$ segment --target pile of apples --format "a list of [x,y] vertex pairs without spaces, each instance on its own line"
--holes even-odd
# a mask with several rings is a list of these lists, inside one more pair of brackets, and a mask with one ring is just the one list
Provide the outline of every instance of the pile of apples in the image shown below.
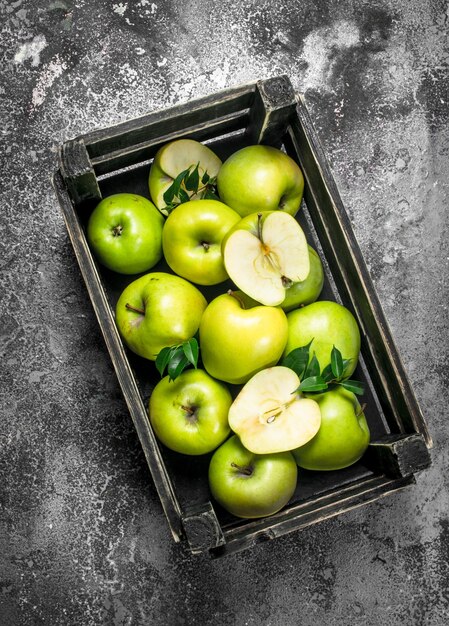
[[[360,332],[351,311],[333,301],[319,301],[324,279],[322,263],[294,216],[300,208],[304,186],[303,174],[295,161],[279,149],[260,145],[248,146],[234,153],[223,163],[208,146],[187,138],[165,144],[154,158],[149,175],[150,199],[126,192],[104,198],[91,213],[86,233],[90,248],[100,263],[116,273],[139,275],[124,289],[116,304],[116,323],[124,344],[133,352],[154,362],[162,377],[150,396],[148,416],[158,440],[170,449],[185,455],[211,454],[208,477],[211,493],[217,502],[236,517],[252,518],[270,515],[284,507],[297,489],[298,467],[317,471],[342,469],[359,460],[368,446],[370,435],[366,419],[355,394],[361,394],[361,384],[349,378],[356,367],[360,349]],[[223,284],[234,286],[208,301],[200,287]],[[164,258],[172,272],[151,270]]]

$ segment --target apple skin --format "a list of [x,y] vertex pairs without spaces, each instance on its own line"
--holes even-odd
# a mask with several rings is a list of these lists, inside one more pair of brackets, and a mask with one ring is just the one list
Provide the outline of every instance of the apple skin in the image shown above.
[[356,368],[360,349],[360,332],[355,318],[347,308],[333,301],[318,301],[288,313],[287,315],[289,330],[288,339],[284,352],[284,356],[294,349],[308,344],[313,340],[310,349],[310,359],[315,352],[322,371],[331,362],[331,352],[334,345],[341,352],[343,359],[351,359],[344,372],[345,377],[350,376]]
[[[162,348],[179,344],[195,335],[198,329],[203,312],[207,305],[206,299],[196,287],[181,277],[162,272],[151,272],[135,280],[126,287],[120,296],[116,306],[116,323],[121,336],[127,347],[140,356],[154,361]],[[127,309],[126,304],[145,313]]]
[[222,294],[210,302],[203,314],[199,328],[200,346],[203,364],[207,372],[213,377],[231,384],[242,384],[248,381],[256,372],[276,364],[281,356],[287,340],[288,326],[285,313],[278,307],[262,306],[241,292],[233,292],[234,295]]
[[201,199],[187,202],[178,206],[169,216],[164,225],[162,237],[164,255],[168,264],[175,273],[197,284],[204,285],[215,285],[227,279],[228,275],[224,267],[221,249],[222,240],[232,226],[240,220],[240,215],[218,200]]
[[151,269],[162,257],[162,231],[164,223],[164,218],[155,206],[145,197],[129,193],[118,193],[105,198],[97,205],[90,216],[87,226],[87,240],[95,256],[101,264],[109,269],[122,274],[137,274]]
[[299,466],[305,469],[326,471],[342,469],[351,465],[360,459],[368,446],[370,439],[369,427],[356,397],[353,393],[340,387],[320,394],[309,394],[319,405],[321,413],[321,425],[317,434],[309,442],[293,451],[296,460]]
[[209,467],[209,486],[214,499],[230,513],[241,518],[257,518],[272,515],[284,507],[292,496],[296,488],[297,480],[297,466],[292,453],[288,452],[260,455],[255,455],[244,448],[237,436],[233,435],[214,452]]
[[231,155],[223,164],[218,172],[217,183],[218,192],[222,201],[239,213],[242,217],[260,211],[284,210],[294,216],[299,209],[303,195],[304,185],[303,175],[299,167],[293,159],[283,152],[273,147],[260,145],[253,145],[241,149]]
[[228,413],[232,400],[231,395],[226,386],[208,375],[203,369],[190,369],[185,371],[172,382],[168,375],[158,382],[151,395],[149,403],[149,415],[150,421],[157,437],[165,446],[177,452],[188,455],[201,455],[211,452],[221,444],[230,434],[230,429],[228,421]]
[[322,262],[317,252],[309,245],[308,247],[309,251],[310,269],[309,274],[305,280],[293,283],[286,291],[286,295],[284,300],[280,306],[285,312],[289,312],[299,307],[315,302],[318,298],[322,290],[324,282],[324,274]]

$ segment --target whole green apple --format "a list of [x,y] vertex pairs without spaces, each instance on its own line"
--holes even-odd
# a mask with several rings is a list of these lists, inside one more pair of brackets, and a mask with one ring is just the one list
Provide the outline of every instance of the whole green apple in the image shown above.
[[202,285],[215,285],[227,279],[228,275],[224,266],[221,248],[222,240],[232,226],[240,220],[240,216],[234,211],[221,202],[210,199],[200,199],[184,203],[179,206],[170,214],[165,223],[162,236],[164,256],[168,264],[175,273],[195,283]]
[[284,452],[260,455],[252,453],[245,449],[235,434],[219,447],[213,454],[209,468],[209,484],[211,492],[216,501],[233,515],[243,518],[257,518],[274,514],[286,505],[294,493],[297,482],[297,468],[295,460],[291,452]]
[[219,195],[222,201],[243,216],[256,212],[263,211],[282,210],[294,216],[300,207],[304,188],[304,180],[302,172],[294,160],[282,151],[269,146],[253,145],[241,149],[231,155],[223,164],[218,172],[217,183]]
[[309,442],[293,451],[296,461],[300,467],[311,470],[337,470],[350,466],[361,458],[369,444],[370,436],[369,428],[364,414],[355,395],[340,387],[320,394],[313,394],[313,399],[318,403],[321,413],[321,425],[317,433]]
[[145,197],[129,193],[118,193],[105,198],[97,205],[90,216],[87,226],[87,236],[88,242],[95,256],[102,265],[116,272],[124,274],[135,274],[149,270],[162,258],[162,231],[164,223],[164,218],[154,205]]
[[284,352],[284,357],[295,348],[304,346],[312,342],[310,348],[310,359],[315,353],[322,371],[331,361],[331,352],[334,345],[341,352],[343,359],[351,359],[344,369],[344,376],[348,377],[353,373],[356,367],[360,350],[360,332],[355,318],[347,308],[333,301],[317,301],[287,314],[289,331],[287,343]]
[[199,332],[201,354],[204,367],[210,375],[220,380],[233,384],[242,384],[249,380],[256,372],[276,364],[281,356],[287,340],[288,328],[286,315],[280,308],[260,305],[241,292],[228,292],[217,297],[209,303],[202,316]]
[[302,281],[292,283],[286,290],[285,300],[280,305],[285,312],[289,312],[302,306],[315,302],[318,298],[322,290],[324,282],[324,274],[322,262],[317,252],[308,244],[310,267],[309,275]]
[[162,348],[179,344],[194,336],[198,329],[203,312],[207,305],[205,298],[198,289],[183,278],[162,272],[154,272],[145,275],[135,280],[126,287],[120,296],[116,306],[116,323],[121,336],[125,344],[138,355],[154,361]]
[[224,384],[214,379],[203,370],[197,369],[190,369],[185,371],[173,381],[167,376],[157,383],[151,395],[149,403],[149,418],[158,439],[171,450],[188,455],[202,455],[210,452],[219,446],[229,435],[228,413],[232,400],[230,392]]

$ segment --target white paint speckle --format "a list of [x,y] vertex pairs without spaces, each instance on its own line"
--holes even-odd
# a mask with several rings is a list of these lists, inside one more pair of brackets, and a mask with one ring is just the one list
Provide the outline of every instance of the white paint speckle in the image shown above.
[[113,11],[118,14],[122,16],[123,16],[126,11],[128,7],[127,3],[119,3],[117,4],[113,4]]
[[48,92],[56,78],[60,76],[67,67],[65,62],[60,59],[59,55],[56,55],[41,72],[32,93],[32,107],[35,108],[41,105],[44,101]]
[[347,49],[358,44],[360,40],[360,35],[358,27],[355,24],[345,20],[338,21],[331,27],[322,27],[313,31],[305,38],[302,56],[307,63],[308,67],[305,73],[305,85],[306,89],[318,89],[328,91],[332,90],[330,85],[335,63],[335,51]]
[[38,66],[40,62],[40,54],[47,45],[46,39],[44,35],[37,35],[32,41],[24,43],[19,49],[15,55],[14,60],[15,64],[23,64],[26,60],[31,59],[31,66]]

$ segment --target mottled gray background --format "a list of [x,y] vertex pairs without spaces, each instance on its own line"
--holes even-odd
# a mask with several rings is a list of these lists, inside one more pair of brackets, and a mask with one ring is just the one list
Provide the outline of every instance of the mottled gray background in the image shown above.
[[[1,69],[1,276],[0,625],[192,625],[441,625],[449,623],[449,453],[447,404],[448,256],[448,6],[443,0],[302,1],[132,0],[0,0],[2,58]],[[435,441],[432,469],[418,475],[415,487],[335,519],[219,561],[189,557],[172,540],[93,313],[50,182],[57,145],[78,134],[230,86],[287,72],[296,88],[304,93],[400,352]]]

